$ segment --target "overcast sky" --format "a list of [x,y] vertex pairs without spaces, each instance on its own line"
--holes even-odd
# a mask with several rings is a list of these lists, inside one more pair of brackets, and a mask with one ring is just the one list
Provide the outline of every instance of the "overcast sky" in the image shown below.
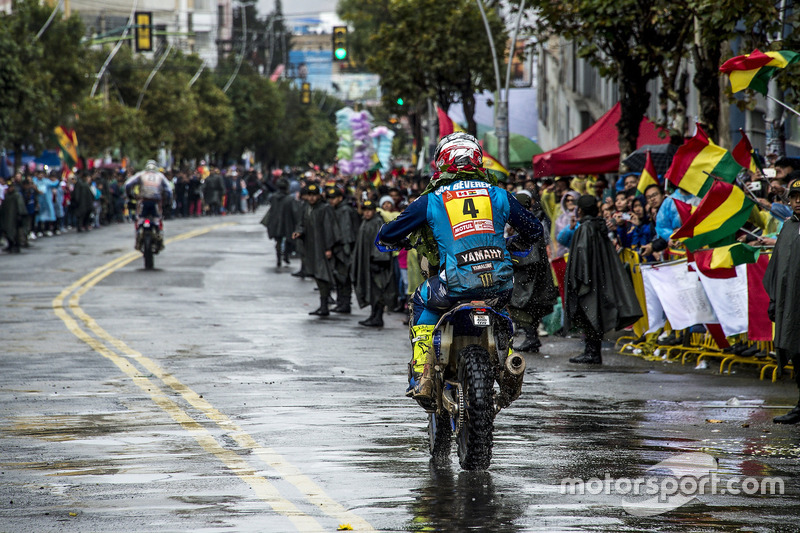
[[[282,0],[282,5],[283,11],[286,16],[297,15],[312,15],[321,12],[335,12],[337,3],[337,0]],[[274,0],[257,0],[258,11],[261,16],[268,14],[274,9]]]

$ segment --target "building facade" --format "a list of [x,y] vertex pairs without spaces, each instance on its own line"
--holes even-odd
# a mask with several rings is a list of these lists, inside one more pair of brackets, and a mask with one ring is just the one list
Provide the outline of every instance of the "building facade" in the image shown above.
[[100,2],[93,0],[68,0],[65,4],[65,8],[82,18],[87,28],[87,34],[97,41],[106,42],[113,42],[114,37],[121,35],[127,25],[133,10],[152,13],[153,32],[155,40],[151,54],[164,47],[167,43],[187,53],[195,53],[205,61],[207,66],[212,68],[216,67],[220,55],[217,43],[231,41],[233,18],[232,9],[232,0],[175,0],[168,2],[153,0],[104,0]]
[[[539,111],[538,130],[538,141],[543,150],[550,150],[562,145],[583,132],[619,100],[619,91],[616,82],[600,77],[596,69],[586,60],[578,57],[576,44],[560,38],[551,38],[537,46],[538,76],[537,106]],[[734,105],[722,107],[721,112],[719,145],[730,149],[741,137],[739,129],[744,129],[758,153],[765,154],[766,135],[765,130],[766,101],[760,96],[754,109],[741,111]],[[692,135],[699,115],[698,93],[689,80],[688,89],[685,135]],[[793,155],[800,153],[800,133],[794,116],[787,116],[786,133],[786,154]],[[648,89],[651,95],[647,116],[656,119],[661,113],[657,95],[662,87],[657,79],[650,82]],[[694,77],[691,62],[687,62],[686,67],[690,80]],[[721,79],[721,83],[728,84],[727,79]]]

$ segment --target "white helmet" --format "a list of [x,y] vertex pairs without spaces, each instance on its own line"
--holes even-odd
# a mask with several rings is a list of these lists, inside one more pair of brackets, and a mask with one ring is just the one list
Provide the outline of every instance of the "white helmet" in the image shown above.
[[148,160],[145,165],[145,170],[153,172],[158,171],[158,165],[156,161],[152,160]]
[[457,167],[463,167],[469,165],[480,167],[482,166],[483,158],[482,150],[477,140],[473,136],[463,132],[456,132],[442,138],[439,142],[436,149],[434,157],[434,166],[436,170],[444,170],[453,165]]

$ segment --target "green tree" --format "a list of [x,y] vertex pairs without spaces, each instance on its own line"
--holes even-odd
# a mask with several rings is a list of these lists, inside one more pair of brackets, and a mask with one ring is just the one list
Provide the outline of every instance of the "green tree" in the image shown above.
[[0,55],[3,59],[0,63],[0,145],[6,145],[18,141],[14,136],[14,129],[19,121],[16,116],[24,102],[36,97],[36,88],[28,83],[24,62],[25,58],[35,54],[33,47],[28,43],[19,43],[15,40],[10,23],[6,25],[5,20],[0,19]]
[[162,93],[155,92],[147,97],[152,104],[159,107],[170,107],[169,113],[181,115],[178,123],[171,118],[169,122],[163,122],[163,117],[153,116],[154,120],[158,121],[163,125],[170,124],[169,129],[175,129],[171,139],[161,139],[164,144],[172,149],[176,160],[197,159],[220,150],[232,126],[233,120],[233,108],[226,94],[215,84],[213,75],[205,69],[190,88],[189,83],[203,62],[195,55],[188,56],[173,50],[154,80],[158,80],[160,89],[168,88],[171,96],[164,97]]
[[78,117],[75,128],[80,145],[81,153],[87,157],[100,157],[119,148],[123,154],[130,155],[135,159],[149,156],[152,147],[149,140],[151,136],[150,131],[144,120],[143,113],[132,107],[126,106],[117,99],[105,100],[102,95],[91,98],[87,96],[78,107],[77,113]]
[[[384,100],[390,107],[400,97],[413,109],[419,109],[427,98],[432,98],[446,111],[452,103],[462,102],[469,131],[474,134],[477,128],[474,118],[474,94],[486,90],[493,90],[496,86],[490,46],[477,4],[471,0],[458,0],[449,3],[436,0],[403,0],[399,1],[369,0],[343,0],[339,5],[339,14],[355,27],[348,35],[348,43],[357,61],[363,60],[370,71],[380,75]],[[495,10],[489,9],[488,14],[497,51],[505,50],[506,35],[503,23]]]
[[[723,59],[722,50],[735,37],[739,37],[743,46],[748,47],[747,54],[754,46],[763,46],[768,35],[776,30],[778,25],[778,10],[772,0],[687,0],[686,9],[694,15],[695,25],[694,38],[691,45],[691,53],[695,69],[693,82],[699,94],[699,119],[712,139],[718,139],[721,102],[720,79],[719,67]],[[726,85],[728,80],[722,80]]]
[[651,96],[646,84],[657,77],[664,64],[677,53],[682,53],[684,44],[681,35],[691,23],[691,15],[675,10],[672,0],[575,0],[571,2],[551,2],[547,0],[534,0],[533,5],[537,14],[539,31],[544,35],[557,35],[573,41],[579,48],[579,56],[587,58],[598,70],[601,76],[610,78],[617,82],[621,97],[621,117],[618,125],[620,151],[623,158],[635,150],[638,137],[639,124],[649,105]]
[[53,9],[34,0],[17,0],[12,5],[12,14],[0,16],[0,46],[7,52],[0,63],[0,77],[3,81],[0,112],[4,132],[0,134],[0,138],[14,146],[16,152],[20,153],[22,146],[32,146],[37,149],[49,143],[54,127],[60,124],[71,125],[74,109],[89,81],[85,48],[80,41],[83,34],[83,25],[79,18],[74,16],[67,19],[55,18],[37,39]]
[[[783,39],[768,46],[772,50],[783,50],[800,51],[800,11],[795,8],[787,15],[785,27],[783,29]],[[779,86],[786,91],[784,97],[786,102],[790,104],[796,109],[800,106],[800,64],[796,64],[789,67],[786,73],[782,73],[778,79]]]
[[[269,161],[274,159],[278,153],[277,146],[284,127],[285,102],[275,83],[259,75],[248,63],[241,65],[239,73],[227,92],[228,97],[232,104],[233,120],[227,145],[228,159],[237,158],[246,150],[252,150],[260,161]],[[218,75],[217,83],[221,85],[227,82],[227,77]]]
[[215,84],[211,73],[203,73],[192,88],[198,110],[197,118],[191,126],[190,133],[191,143],[187,145],[185,152],[186,157],[200,158],[206,154],[214,155],[223,149],[225,141],[228,137],[233,127],[233,107],[227,95]]
[[310,162],[321,164],[334,162],[338,138],[335,129],[335,111],[344,107],[342,103],[321,91],[312,91],[311,105],[301,104],[299,91],[287,82],[279,85],[285,105],[284,129],[276,145],[277,149],[268,161],[270,166],[277,167],[285,165],[296,166],[304,166]]

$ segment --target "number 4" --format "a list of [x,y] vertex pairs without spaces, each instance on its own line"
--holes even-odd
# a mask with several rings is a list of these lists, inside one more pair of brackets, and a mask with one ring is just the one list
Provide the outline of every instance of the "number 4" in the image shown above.
[[473,219],[478,217],[479,211],[476,207],[472,198],[468,198],[464,200],[462,213],[465,215],[470,215]]

